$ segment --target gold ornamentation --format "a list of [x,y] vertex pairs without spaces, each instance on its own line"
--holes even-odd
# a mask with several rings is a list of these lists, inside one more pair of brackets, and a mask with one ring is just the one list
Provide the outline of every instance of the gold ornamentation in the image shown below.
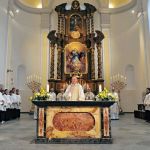
[[97,45],[97,49],[98,57],[98,79],[101,79],[102,77],[102,58],[101,49],[100,45]]
[[72,31],[71,33],[71,37],[75,39],[76,39],[80,38],[80,32],[78,31]]

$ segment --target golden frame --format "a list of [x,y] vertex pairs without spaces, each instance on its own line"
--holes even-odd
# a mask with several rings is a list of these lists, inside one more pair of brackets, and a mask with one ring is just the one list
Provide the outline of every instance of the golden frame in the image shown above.
[[[72,42],[70,43],[65,46],[64,53],[64,68],[65,74],[87,74],[88,70],[87,54],[87,49],[86,45],[79,42]],[[84,56],[82,58],[84,59],[76,60],[79,62],[76,62],[69,59],[71,58],[68,58],[68,55],[72,55],[70,54],[74,51],[79,54],[84,53]],[[73,56],[72,57],[73,59]]]

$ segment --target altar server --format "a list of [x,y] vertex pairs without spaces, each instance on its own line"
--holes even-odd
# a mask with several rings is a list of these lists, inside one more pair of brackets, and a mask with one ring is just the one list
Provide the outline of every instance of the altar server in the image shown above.
[[19,119],[20,118],[20,114],[21,104],[21,97],[19,93],[19,89],[16,89],[16,96],[17,108],[16,107],[17,111],[17,118]]
[[57,94],[57,101],[64,101],[65,100],[64,97],[64,89],[62,89],[61,88],[60,93]]
[[112,91],[112,93],[115,98],[115,103],[110,107],[111,119],[114,120],[118,120],[119,118],[119,97],[117,92],[115,92],[115,88],[113,86]]
[[87,87],[87,92],[85,94],[85,100],[95,100],[95,96],[89,87],[88,89]]
[[3,96],[3,92],[4,92],[1,88],[0,93],[0,120],[1,124],[4,124],[6,120],[5,121],[6,117],[6,102]]
[[82,87],[78,82],[77,76],[73,76],[71,81],[71,85],[68,86],[64,94],[66,100],[71,101],[84,101],[85,99],[85,97],[84,92]]
[[10,120],[11,118],[11,108],[12,102],[10,98],[10,96],[8,92],[8,89],[5,89],[4,91],[4,95],[3,96],[6,102],[6,121]]
[[146,121],[150,122],[150,88],[147,88],[147,93],[144,100],[145,110],[146,111],[145,116]]
[[15,119],[17,118],[17,102],[18,104],[16,94],[16,89],[14,88],[12,88],[11,93],[12,91],[11,98],[12,102],[13,114],[12,113],[13,117],[12,115],[13,119]]
[[50,91],[50,96],[49,100],[54,101],[56,101],[56,95],[54,91],[54,88],[51,88]]

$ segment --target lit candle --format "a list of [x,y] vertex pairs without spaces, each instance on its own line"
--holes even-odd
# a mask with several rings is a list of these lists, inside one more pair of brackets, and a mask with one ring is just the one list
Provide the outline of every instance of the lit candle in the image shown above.
[[48,93],[49,91],[49,84],[47,84],[47,89],[46,87]]
[[99,84],[99,92],[102,92],[102,86],[103,85]]

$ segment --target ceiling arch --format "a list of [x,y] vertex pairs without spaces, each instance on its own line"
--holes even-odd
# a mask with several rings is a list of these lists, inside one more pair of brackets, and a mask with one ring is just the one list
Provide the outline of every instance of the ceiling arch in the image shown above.
[[[108,12],[113,13],[117,12],[124,11],[134,6],[135,5],[137,0],[79,0],[80,3],[89,3],[93,4],[97,8],[99,12]],[[51,8],[55,6],[59,3],[63,3],[68,2],[66,3],[71,3],[73,0],[72,1],[68,0],[64,0],[63,2],[59,0],[14,0],[17,5],[21,8],[31,13],[49,13],[55,8]]]

